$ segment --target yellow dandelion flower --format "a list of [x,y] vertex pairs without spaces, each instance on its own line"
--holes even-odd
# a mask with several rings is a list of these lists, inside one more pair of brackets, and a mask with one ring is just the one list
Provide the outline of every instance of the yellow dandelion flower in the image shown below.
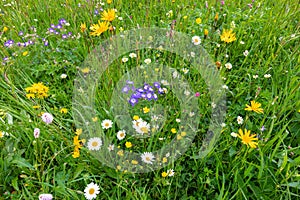
[[1,130],[0,132],[0,138],[3,138],[4,136],[3,132]]
[[174,128],[172,128],[171,131],[173,133],[177,133],[177,130]]
[[80,27],[80,31],[83,32],[85,32],[87,28],[86,25],[86,23],[81,23]]
[[111,4],[112,2],[112,0],[107,0],[107,4]]
[[32,106],[32,108],[36,109],[40,108],[40,105],[36,105]]
[[182,137],[179,133],[177,136],[177,140],[181,140],[182,138]]
[[249,102],[252,104],[250,106],[248,105],[247,104],[245,110],[249,111],[253,111],[257,113],[263,113],[263,109],[261,107],[261,103],[256,102],[254,101]]
[[81,69],[81,71],[82,73],[86,74],[90,72],[90,69],[86,67],[86,68]]
[[93,120],[91,121],[95,122],[99,119],[96,117],[95,117],[91,119]]
[[139,118],[139,116],[135,115],[133,116],[133,120],[138,120]]
[[209,32],[208,29],[204,29],[204,35],[207,36]]
[[36,97],[35,96],[34,94],[26,94],[26,96],[28,99],[32,99]]
[[65,108],[61,108],[60,111],[60,113],[66,114],[68,111],[69,110]]
[[217,21],[219,17],[218,13],[217,12],[214,18],[215,21]]
[[90,28],[90,30],[93,32],[90,32],[90,35],[95,36],[99,36],[104,32],[108,30],[109,24],[108,22],[100,22],[100,20],[98,20],[98,24],[93,24]]
[[258,138],[254,137],[257,135],[255,134],[250,135],[250,130],[247,131],[247,129],[244,130],[244,133],[242,129],[239,129],[239,133],[238,136],[242,141],[243,144],[247,144],[246,145],[251,147],[252,148],[256,148],[258,144],[257,142],[254,142],[258,140]]
[[194,21],[198,24],[201,24],[202,21],[201,18],[198,18]]
[[163,157],[162,162],[165,163],[167,162],[167,157]]
[[184,20],[188,18],[188,16],[183,16],[183,18]]
[[168,176],[168,173],[166,172],[162,172],[162,174],[161,174],[163,178],[164,178]]
[[228,30],[224,29],[220,37],[221,39],[221,41],[228,43],[234,42],[236,40],[235,33],[233,33],[233,30]]
[[101,20],[108,21],[110,22],[114,20],[116,16],[115,11],[114,9],[108,9],[107,11],[103,11],[102,15],[100,16],[102,17]]
[[186,132],[182,132],[181,135],[182,137],[186,136]]
[[75,146],[72,156],[74,158],[78,158],[80,155],[79,147]]

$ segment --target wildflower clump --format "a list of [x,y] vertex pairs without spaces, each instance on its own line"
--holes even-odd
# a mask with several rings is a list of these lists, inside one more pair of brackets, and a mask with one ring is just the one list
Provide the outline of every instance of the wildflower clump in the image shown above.
[[41,82],[39,83],[35,83],[31,86],[26,88],[25,89],[27,93],[26,96],[28,99],[35,98],[42,99],[48,97],[48,94],[49,88],[42,83]]
[[236,39],[235,33],[233,33],[233,30],[228,30],[224,29],[220,37],[222,42],[229,43],[234,42]]

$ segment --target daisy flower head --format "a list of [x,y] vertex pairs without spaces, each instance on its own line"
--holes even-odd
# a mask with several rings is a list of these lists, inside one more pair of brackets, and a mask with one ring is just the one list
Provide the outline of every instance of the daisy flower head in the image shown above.
[[113,122],[111,120],[107,119],[106,119],[104,120],[103,120],[101,124],[103,129],[108,129],[112,127]]
[[97,193],[98,194],[100,193],[99,188],[99,187],[96,183],[95,185],[92,181],[92,183],[88,184],[85,189],[84,192],[84,196],[85,194],[86,199],[91,200],[97,197]]
[[245,110],[249,111],[253,111],[257,113],[263,113],[263,109],[261,107],[261,103],[255,102],[254,100],[250,102],[251,104],[252,105],[247,105],[246,103],[246,106]]
[[243,124],[243,118],[240,116],[238,116],[237,119],[238,124]]
[[199,36],[193,36],[192,39],[192,43],[195,45],[199,45],[201,42],[201,40]]
[[174,177],[175,173],[173,169],[169,169],[171,170],[167,170],[167,172],[168,176],[172,177],[173,175]]
[[256,136],[256,134],[254,134],[250,135],[250,130],[245,129],[243,133],[243,130],[241,129],[239,129],[239,133],[238,136],[242,141],[243,144],[247,144],[246,145],[251,147],[252,148],[256,148],[258,144],[256,141],[258,140],[258,138],[254,136]]
[[96,150],[96,151],[100,149],[102,145],[102,141],[101,138],[97,137],[92,137],[94,138],[90,138],[88,141],[87,145],[89,150]]
[[148,164],[153,164],[153,163],[155,156],[154,157],[153,153],[149,152],[144,152],[141,156],[142,161]]
[[113,151],[114,149],[114,144],[110,144],[108,147],[108,149],[109,151]]
[[232,64],[231,63],[227,63],[226,62],[225,67],[230,70],[231,68],[232,70]]
[[117,132],[117,136],[118,140],[120,140],[124,139],[126,135],[126,131],[125,130],[121,130]]

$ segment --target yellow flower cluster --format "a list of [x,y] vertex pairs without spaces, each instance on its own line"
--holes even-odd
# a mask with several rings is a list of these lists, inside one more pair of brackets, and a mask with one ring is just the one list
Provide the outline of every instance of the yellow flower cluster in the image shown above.
[[[91,25],[90,30],[93,32],[90,32],[90,35],[95,36],[100,36],[101,34],[109,29],[109,23],[113,21],[114,20],[116,16],[115,9],[108,9],[107,11],[103,11],[103,12],[101,16],[101,20],[105,21],[103,22],[102,23],[99,19],[98,22],[99,23]],[[83,30],[82,28],[81,26],[81,30]]]
[[72,154],[73,158],[78,158],[80,155],[80,149],[82,146],[82,144],[80,144],[85,142],[85,140],[79,140],[79,136],[82,132],[82,129],[77,129],[75,133],[76,135],[75,137],[74,135],[73,141],[74,147],[73,156]]
[[236,40],[235,33],[233,33],[233,30],[228,30],[224,29],[220,37],[221,39],[221,41],[228,43],[234,42]]
[[47,86],[43,85],[43,83],[35,83],[31,86],[26,88],[25,89],[28,94],[26,94],[26,96],[28,99],[35,98],[44,99],[42,98],[48,97],[48,93],[49,89]]

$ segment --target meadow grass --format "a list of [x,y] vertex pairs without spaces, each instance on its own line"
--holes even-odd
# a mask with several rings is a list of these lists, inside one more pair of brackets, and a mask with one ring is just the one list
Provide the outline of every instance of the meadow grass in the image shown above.
[[[113,0],[110,4],[105,1],[62,0],[52,1],[13,1],[3,0],[0,5],[0,56],[1,60],[0,101],[0,157],[0,199],[38,199],[39,194],[51,193],[55,199],[85,199],[84,190],[89,183],[95,182],[101,190],[96,199],[292,199],[300,199],[300,147],[300,119],[299,82],[300,76],[299,37],[299,2],[295,0],[271,1],[273,0],[260,1],[225,0],[224,5],[219,1],[206,1],[176,0],[149,0],[131,1]],[[117,107],[112,107],[111,101],[115,88],[124,86],[118,82],[123,75],[136,67],[147,66],[143,60],[150,58],[155,63],[172,66],[189,82],[192,90],[201,94],[198,98],[200,114],[196,135],[185,153],[164,168],[147,173],[133,173],[122,171],[121,162],[119,170],[108,166],[98,160],[88,149],[85,141],[78,158],[73,158],[75,129],[85,128],[77,125],[73,117],[72,100],[79,73],[87,77],[94,72],[85,68],[84,61],[100,43],[116,34],[123,34],[132,29],[156,27],[181,32],[191,37],[199,36],[203,47],[209,54],[223,82],[226,93],[226,118],[220,136],[211,151],[204,157],[199,159],[200,148],[207,133],[212,114],[210,96],[210,92],[201,75],[194,70],[189,62],[172,53],[155,49],[136,50],[137,58],[130,58],[128,52],[112,62],[99,80],[96,89],[96,114],[90,122],[100,125],[105,118],[114,121],[114,109],[122,109],[124,105],[120,101]],[[125,143],[131,141],[130,151],[142,153],[159,149],[176,137],[178,133],[172,133],[172,129],[180,130],[180,124],[175,121],[181,116],[179,108],[181,103],[169,87],[169,92],[156,101],[166,109],[163,113],[168,116],[165,120],[163,126],[153,137],[136,139],[133,135],[127,134],[124,140],[118,140],[116,134],[120,129],[115,125],[105,133],[115,144],[115,151],[126,150]],[[117,18],[111,22],[112,29],[106,31],[99,36],[91,36],[89,27],[98,22],[103,10],[116,9]],[[34,83],[41,82],[49,88],[48,97],[43,99],[28,99],[26,89]],[[240,138],[231,136],[246,128],[258,136],[258,148],[251,148],[241,142]],[[152,102],[145,101],[135,106],[130,112],[131,116],[138,115],[149,122],[152,115],[143,112],[143,108],[160,109]],[[235,41],[227,43],[221,41],[220,36],[225,29],[232,29],[236,37]],[[263,113],[250,112],[245,109],[252,99],[262,104]],[[57,25],[60,19],[65,19],[66,23],[57,35],[49,33],[50,24]],[[54,121],[50,124],[44,123],[40,117],[45,111],[54,115]],[[162,177],[162,173],[174,169],[174,176]],[[40,137],[34,138],[34,128],[40,128]],[[14,45],[7,47],[8,40],[14,40]],[[81,32],[80,26],[84,22],[87,28]],[[242,123],[237,122],[238,115],[243,118]],[[181,69],[190,69],[185,75]],[[64,40],[62,35],[71,32]],[[62,112],[61,108],[67,108],[67,113]],[[17,43],[29,42],[25,46]],[[233,66],[228,70],[228,63]],[[121,60],[126,57],[127,63]],[[141,69],[141,76],[145,75]]]

